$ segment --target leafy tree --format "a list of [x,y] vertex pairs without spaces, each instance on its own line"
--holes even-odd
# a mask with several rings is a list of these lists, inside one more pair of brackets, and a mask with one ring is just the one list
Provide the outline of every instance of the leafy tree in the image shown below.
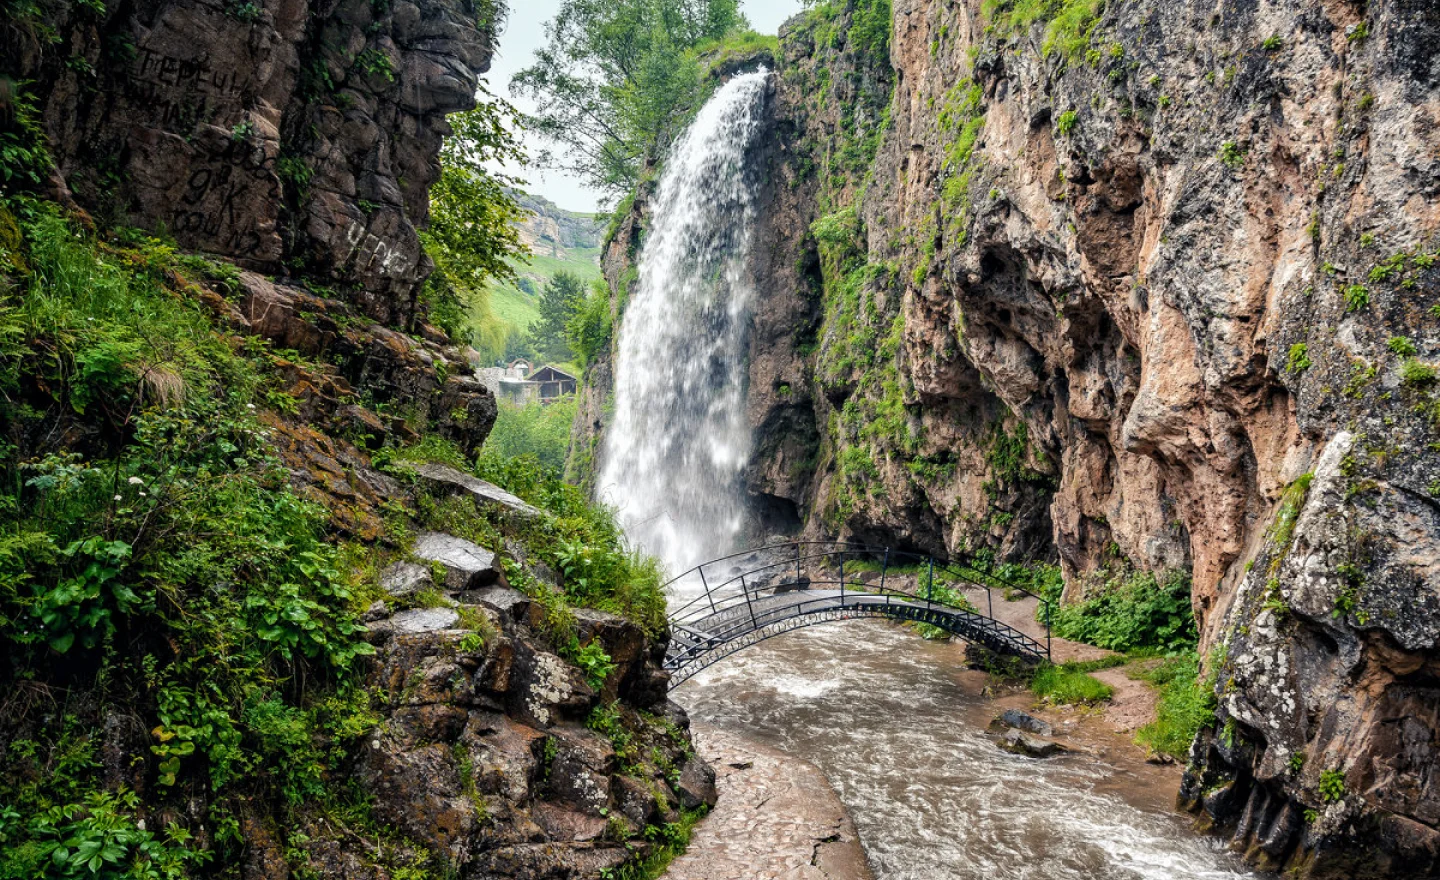
[[566,338],[575,354],[582,364],[588,365],[609,342],[612,334],[612,316],[610,306],[610,289],[602,279],[592,283],[590,290],[566,325]]
[[537,302],[540,318],[530,327],[531,343],[536,351],[549,358],[568,359],[573,353],[566,337],[566,329],[573,316],[582,308],[585,298],[584,287],[580,279],[572,273],[561,271],[551,278],[542,291]]
[[476,109],[447,117],[454,132],[442,144],[440,178],[430,191],[431,209],[428,228],[421,236],[427,252],[436,263],[436,271],[426,286],[425,297],[432,319],[449,333],[463,336],[467,321],[475,330],[471,342],[483,350],[504,350],[503,327],[490,313],[486,283],[492,279],[515,280],[517,276],[510,260],[527,258],[531,252],[520,237],[518,224],[526,215],[514,196],[515,179],[491,169],[492,163],[525,164],[526,158],[515,133],[520,124],[520,113],[505,100],[496,98],[483,88]]
[[539,110],[528,122],[531,128],[564,148],[560,156],[545,156],[556,165],[582,175],[599,188],[620,196],[637,184],[645,159],[676,138],[702,94],[703,83],[694,50],[746,26],[736,0],[564,0],[558,15],[547,25],[548,44],[536,53],[535,63],[515,76],[511,89],[536,101]]

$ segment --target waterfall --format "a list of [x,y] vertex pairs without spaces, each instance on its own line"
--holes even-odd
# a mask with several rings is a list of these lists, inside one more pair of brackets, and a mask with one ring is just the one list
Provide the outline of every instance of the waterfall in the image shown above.
[[748,458],[750,437],[745,415],[745,337],[754,292],[745,271],[754,220],[753,177],[745,168],[746,154],[762,124],[769,73],[763,70],[731,78],[706,104],[672,150],[658,188],[649,233],[640,254],[638,282],[625,309],[618,349],[613,417],[601,450],[600,495],[618,508],[620,520],[633,541],[677,571],[730,550],[743,526],[744,512],[740,476]]

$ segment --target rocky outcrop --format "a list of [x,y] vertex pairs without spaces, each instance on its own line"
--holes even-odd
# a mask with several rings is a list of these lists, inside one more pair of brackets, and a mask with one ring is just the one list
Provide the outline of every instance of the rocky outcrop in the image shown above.
[[418,438],[407,419],[428,427],[469,455],[479,449],[494,423],[498,409],[494,396],[471,373],[461,351],[433,340],[399,332],[364,318],[353,305],[317,295],[303,286],[274,282],[254,272],[240,271],[234,283],[194,291],[233,330],[265,339],[292,356],[270,355],[287,381],[274,391],[277,409],[262,416],[272,432],[271,442],[303,494],[327,506],[335,525],[360,539],[377,539],[383,532],[381,505],[401,491],[393,478],[372,467],[370,454],[390,441],[404,443]]
[[1063,14],[1012,12],[1011,5],[894,0],[888,44],[852,25],[875,5],[838,3],[791,23],[782,37],[756,268],[763,299],[752,338],[749,406],[758,449],[748,477],[763,517],[782,507],[807,530],[960,554],[988,548],[1002,558],[1058,557],[1073,594],[1093,570],[1116,566],[1186,570],[1222,705],[1216,727],[1197,744],[1184,798],[1260,863],[1314,877],[1426,877],[1440,873],[1440,821],[1428,762],[1440,743],[1433,676],[1440,619],[1440,504],[1430,448],[1437,439],[1437,214],[1440,13],[1423,3],[1153,3],[1065,4]]
[[598,248],[602,245],[605,229],[601,219],[593,215],[578,214],[561,208],[545,198],[532,194],[516,192],[517,203],[529,214],[520,225],[522,239],[535,253],[556,257],[563,251]]
[[489,27],[495,4],[455,0],[199,4],[164,0],[123,4],[50,4],[9,24],[4,33],[7,74],[33,82],[64,190],[99,219],[166,231],[185,249],[209,252],[268,275],[300,274],[332,284],[370,318],[398,327],[417,318],[417,289],[431,268],[416,232],[428,215],[428,187],[438,178],[437,156],[448,113],[473,108],[478,74],[490,66]]
[[[666,700],[663,643],[650,641],[633,622],[601,612],[583,611],[580,639],[602,647],[615,664],[603,681],[596,681],[556,654],[543,631],[544,612],[522,593],[499,585],[476,588],[467,583],[446,590],[449,606],[398,611],[371,624],[368,637],[378,650],[366,683],[380,720],[366,735],[347,772],[371,805],[372,827],[386,828],[393,840],[373,840],[324,818],[308,820],[297,852],[266,859],[268,835],[256,833],[243,875],[248,880],[282,880],[304,870],[319,878],[388,877],[393,869],[431,859],[459,877],[592,879],[648,852],[652,844],[640,836],[646,828],[677,820],[681,811],[715,804],[714,772],[692,753],[684,711]],[[436,534],[435,540],[462,540]]]

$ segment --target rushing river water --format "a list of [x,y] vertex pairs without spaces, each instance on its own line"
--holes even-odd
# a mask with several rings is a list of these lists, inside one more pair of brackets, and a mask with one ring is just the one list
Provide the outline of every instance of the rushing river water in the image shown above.
[[1187,820],[1167,809],[1175,790],[1156,768],[1114,766],[1084,754],[1041,761],[1004,753],[983,730],[998,710],[978,692],[977,677],[964,671],[960,645],[928,642],[893,624],[877,621],[852,621],[799,631],[752,647],[702,673],[678,689],[674,697],[698,720],[746,735],[820,766],[851,812],[878,880],[1213,880],[1260,877],[1246,869],[1215,840],[1194,834]]

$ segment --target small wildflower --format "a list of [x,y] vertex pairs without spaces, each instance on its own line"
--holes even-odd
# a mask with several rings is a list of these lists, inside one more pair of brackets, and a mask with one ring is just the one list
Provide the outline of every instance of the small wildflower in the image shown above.
[[122,500],[121,496],[117,494],[117,495],[114,496],[114,501],[118,501],[117,502]]
[[143,479],[137,476],[130,476],[127,482],[131,485],[143,485]]

